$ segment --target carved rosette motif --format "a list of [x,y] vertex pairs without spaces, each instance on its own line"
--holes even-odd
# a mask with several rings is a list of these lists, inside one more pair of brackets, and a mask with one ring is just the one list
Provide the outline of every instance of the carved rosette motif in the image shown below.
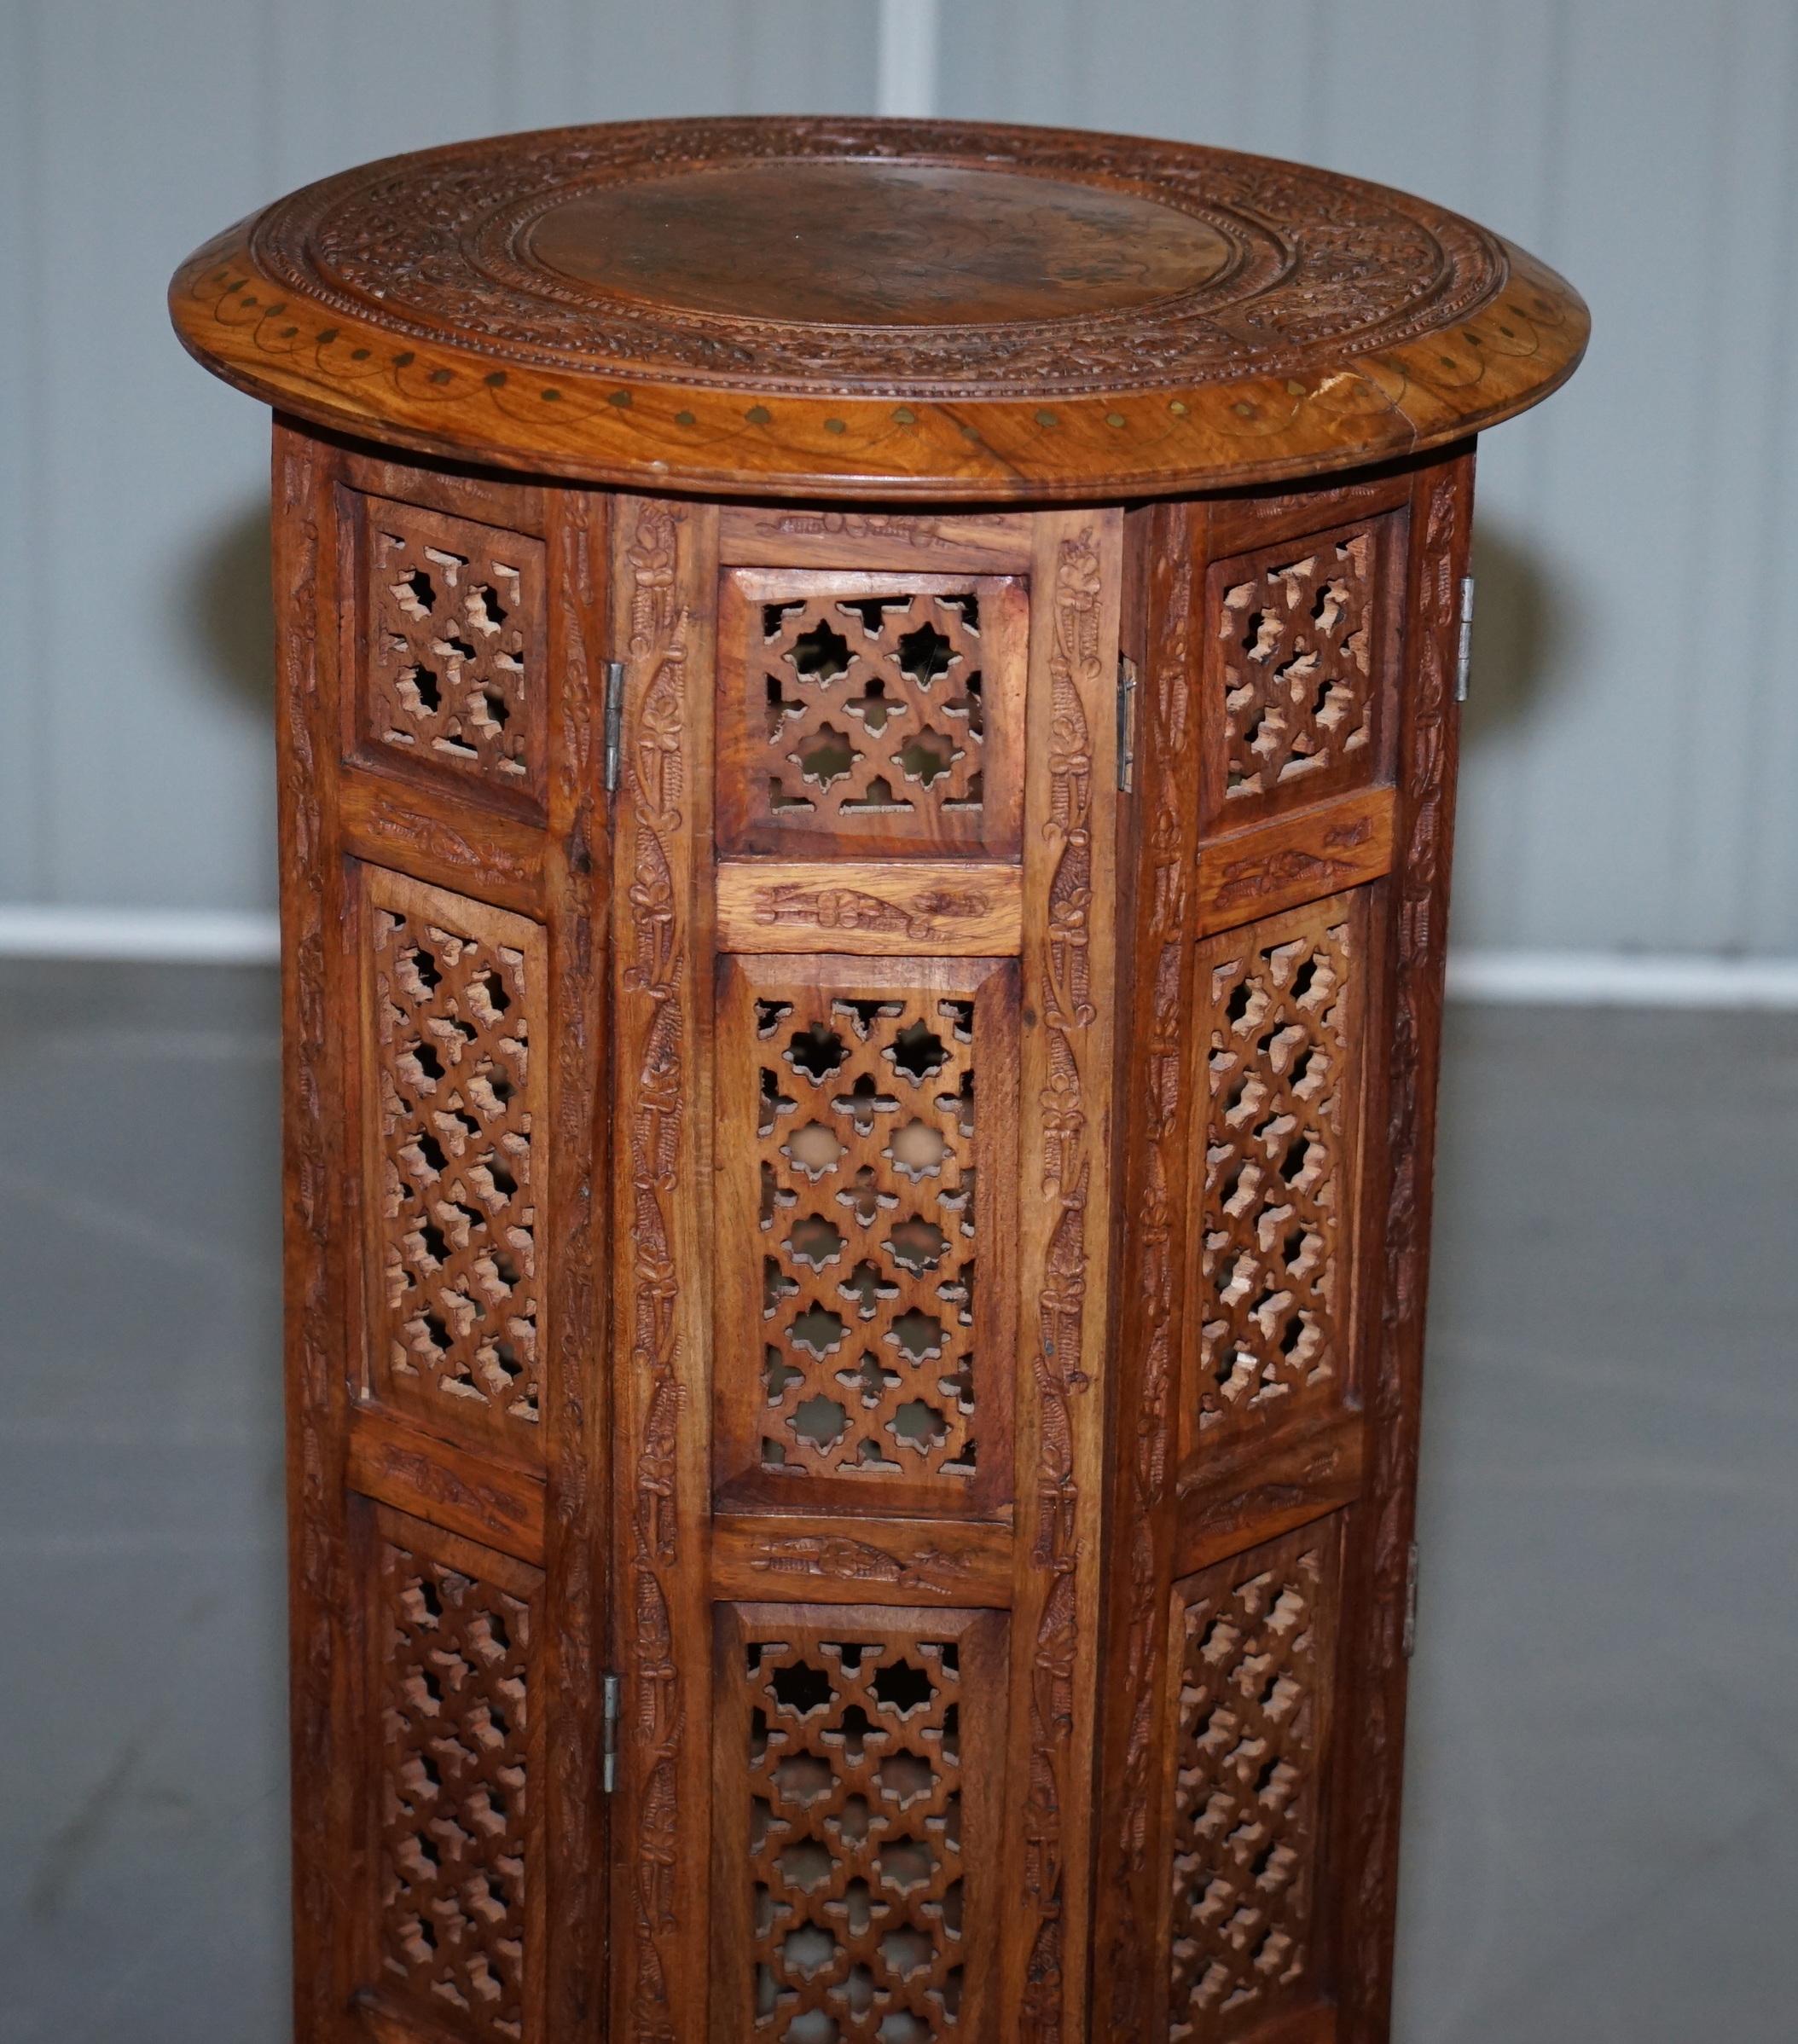
[[1030,1683],[1030,1763],[1025,1798],[1024,1884],[1037,1918],[1019,2011],[1024,2036],[1047,2044],[1061,2036],[1066,1968],[1064,1830],[1078,1638],[1076,1483],[1072,1401],[1091,1385],[1081,1362],[1088,1268],[1088,1190],[1092,1167],[1084,1068],[1087,1035],[1098,1013],[1091,998],[1093,745],[1085,704],[1097,684],[1100,660],[1103,565],[1089,531],[1061,541],[1056,565],[1051,674],[1048,811],[1041,827],[1052,854],[1047,922],[1042,941],[1042,994],[1047,1080],[1039,1097],[1048,1244],[1032,1369],[1039,1401],[1039,1438],[1035,1561],[1047,1579],[1034,1645]]
[[683,699],[687,621],[677,606],[676,573],[682,514],[663,503],[641,505],[627,554],[631,571],[628,648],[642,692],[628,766],[634,840],[627,854],[624,993],[633,1005],[639,1050],[635,1107],[625,1134],[632,1200],[629,1369],[646,1400],[635,1473],[629,1580],[635,1642],[630,1755],[638,1775],[633,1920],[635,2036],[644,2044],[676,2044],[670,2009],[679,1771],[684,1728],[667,1584],[678,1559],[677,1422],[682,1397],[676,1310],[682,1278],[675,1257],[674,1218],[685,1088],[683,1002],[687,967],[683,908],[677,897],[669,849],[683,827],[685,784]]

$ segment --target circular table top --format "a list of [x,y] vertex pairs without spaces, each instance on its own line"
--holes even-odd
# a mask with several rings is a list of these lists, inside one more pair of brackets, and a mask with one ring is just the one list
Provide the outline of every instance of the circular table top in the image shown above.
[[1285,163],[1171,142],[1035,128],[866,119],[738,119],[617,124],[519,135],[389,159],[304,188],[196,251],[171,284],[171,312],[183,340],[215,373],[289,413],[404,448],[601,483],[745,495],[1031,501],[1199,490],[1360,465],[1448,443],[1526,408],[1572,373],[1588,333],[1585,306],[1565,281],[1516,247],[1455,214],[1382,187]]

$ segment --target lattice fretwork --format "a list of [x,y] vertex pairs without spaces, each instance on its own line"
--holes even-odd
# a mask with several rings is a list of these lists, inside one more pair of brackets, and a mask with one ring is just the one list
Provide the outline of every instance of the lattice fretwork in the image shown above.
[[973,999],[918,994],[850,998],[800,986],[755,1004],[758,1080],[764,1468],[799,1474],[972,1475],[977,1364],[974,1352],[976,1037]]
[[1208,1108],[1200,1247],[1200,1365],[1196,1410],[1201,1431],[1341,1382],[1345,1358],[1354,1052],[1358,1040],[1359,906],[1341,899],[1210,939],[1200,961],[1210,1022],[1206,1055]]
[[[419,2004],[449,2035],[478,2041],[523,2038],[525,1914],[527,1721],[531,1608],[525,1597],[467,1572],[475,1564],[506,1577],[519,1591],[535,1583],[535,1572],[384,1514],[377,1575],[380,1992],[385,1998]],[[439,1545],[461,1565],[454,1566],[429,1550]]]
[[1321,1757],[1328,1715],[1337,1578],[1335,1521],[1325,1521],[1238,1556],[1174,1585],[1170,1663],[1174,1683],[1170,2026],[1171,2044],[1221,2044],[1254,2028],[1306,1977],[1311,1961]]
[[727,850],[980,848],[1008,854],[1017,847],[1022,664],[1021,585],[1001,576],[966,581],[736,570],[727,577],[722,659],[738,700],[720,767],[721,821]]
[[1378,543],[1374,528],[1365,527],[1268,549],[1224,563],[1213,575],[1216,640],[1212,667],[1223,752],[1221,792],[1228,822],[1247,819],[1233,814],[1250,800],[1299,783],[1320,794],[1365,781],[1370,775],[1377,709],[1374,630]]
[[368,740],[427,763],[535,798],[542,794],[544,748],[542,546],[536,540],[410,507],[369,498],[363,511],[368,640],[365,727]]
[[540,994],[540,933],[529,923],[387,875],[370,875],[368,916],[373,951],[384,1332],[374,1358],[377,1390],[427,1415],[433,1427],[513,1437],[539,1419],[537,1205],[541,1173],[531,1074],[532,1016]]
[[751,1695],[748,1746],[749,1840],[752,1886],[752,2035],[789,2044],[867,2039],[883,2044],[919,2044],[960,2034],[964,1971],[964,1815],[960,1651],[954,1639],[870,1640],[784,1623],[778,1636],[749,1639],[741,1666]]

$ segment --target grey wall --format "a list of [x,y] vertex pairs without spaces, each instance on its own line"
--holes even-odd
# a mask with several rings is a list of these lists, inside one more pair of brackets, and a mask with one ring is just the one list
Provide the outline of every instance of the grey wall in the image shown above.
[[[1798,643],[1798,584],[1783,554],[1798,517],[1798,405],[1784,368],[1798,314],[1798,6],[1772,0],[942,0],[937,99],[943,112],[1156,130],[1307,158],[1418,188],[1486,219],[1564,267],[1592,299],[1597,339],[1580,378],[1546,411],[1492,436],[1482,453],[1477,688],[1470,721],[1457,935],[1473,945],[1798,953],[1798,696],[1784,650]],[[14,0],[0,106],[0,251],[13,360],[0,376],[0,555],[11,567],[0,773],[0,901],[254,907],[270,899],[265,613],[260,605],[264,417],[180,357],[160,310],[168,269],[203,235],[288,186],[357,159],[490,129],[647,112],[871,107],[878,41],[875,0],[183,0],[177,10],[104,0]]]
[[242,910],[271,903],[274,881],[267,602],[267,414],[194,368],[175,342],[163,305],[170,271],[199,240],[287,189],[356,161],[487,131],[651,113],[873,108],[877,39],[873,1],[793,0],[5,0],[0,67],[0,281],[8,355],[0,374],[0,560],[9,565],[11,651],[0,674],[0,900]]

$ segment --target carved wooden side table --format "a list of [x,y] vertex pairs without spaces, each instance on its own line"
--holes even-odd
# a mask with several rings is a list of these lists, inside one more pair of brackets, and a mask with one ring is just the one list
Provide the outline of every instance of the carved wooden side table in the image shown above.
[[1387,2019],[1432,1128],[1474,434],[1553,389],[1584,346],[1584,308],[1555,275],[1464,219],[1354,181],[1212,151],[1074,132],[867,121],[728,120],[574,129],[396,159],[302,190],[197,252],[174,281],[175,322],[206,365],[276,408],[298,2018],[305,2041],[653,2044],[1379,2038]]

